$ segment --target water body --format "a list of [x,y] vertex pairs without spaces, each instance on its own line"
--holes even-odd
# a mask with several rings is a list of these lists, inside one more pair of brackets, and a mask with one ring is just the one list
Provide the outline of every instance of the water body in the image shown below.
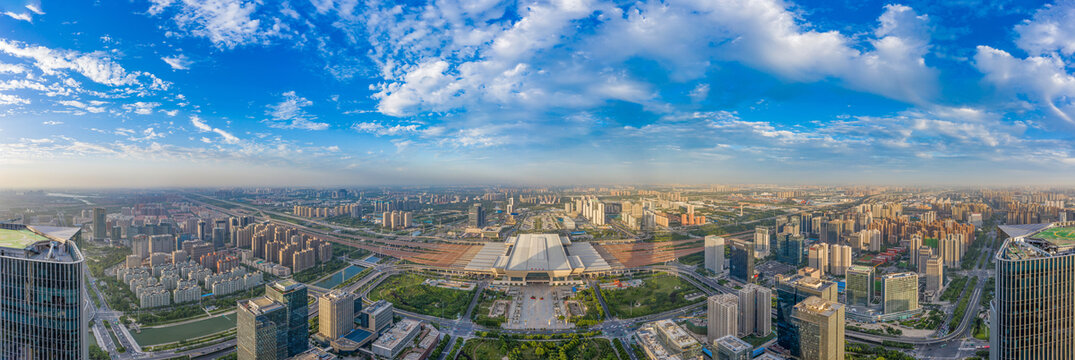
[[132,331],[132,335],[139,345],[144,346],[154,345],[179,341],[204,336],[236,327],[236,319],[234,313],[178,325],[158,328],[143,328],[141,332]]
[[330,289],[355,276],[365,269],[365,268],[359,266],[351,265],[334,274],[330,277],[314,285],[324,288]]
[[374,263],[374,264],[380,261],[380,258],[379,258],[375,256],[370,256],[363,261],[370,263]]
[[58,197],[67,197],[75,199],[83,202],[87,205],[93,205],[93,203],[85,199],[91,197],[89,196],[75,195],[71,194],[55,193],[48,193],[45,195],[49,196]]

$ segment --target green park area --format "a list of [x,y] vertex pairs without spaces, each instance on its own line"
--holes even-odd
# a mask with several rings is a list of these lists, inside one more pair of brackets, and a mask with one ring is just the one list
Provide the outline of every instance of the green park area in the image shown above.
[[383,299],[393,303],[396,308],[406,311],[445,318],[455,318],[465,312],[475,290],[466,291],[442,288],[422,284],[426,277],[416,274],[407,273],[392,276],[386,279],[369,293],[368,297],[372,302]]
[[187,340],[227,330],[235,327],[236,323],[235,314],[228,314],[182,324],[176,325],[153,328],[143,328],[140,332],[132,330],[132,335],[139,344],[144,347],[147,346]]
[[1067,244],[1075,243],[1075,227],[1057,227],[1055,228],[1049,228],[1038,233],[1033,237],[1036,237],[1056,243]]
[[497,300],[511,300],[511,296],[504,292],[491,290],[483,290],[479,302],[472,315],[472,320],[476,324],[491,328],[498,328],[506,319],[506,314],[493,317],[489,316],[490,312]]
[[458,359],[484,360],[490,359],[529,360],[560,359],[585,359],[618,360],[619,358],[611,343],[608,339],[594,338],[576,338],[560,341],[522,341],[504,338],[475,338],[467,341],[463,347]]
[[636,277],[644,281],[643,285],[636,287],[628,287],[612,290],[602,289],[601,292],[613,316],[620,318],[631,318],[664,312],[706,300],[704,296],[694,300],[689,301],[685,299],[685,295],[702,292],[698,288],[674,275],[664,274],[652,274],[654,275]]

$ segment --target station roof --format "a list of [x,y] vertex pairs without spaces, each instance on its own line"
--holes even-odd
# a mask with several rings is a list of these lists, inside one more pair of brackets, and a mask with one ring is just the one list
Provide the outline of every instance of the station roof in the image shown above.
[[510,271],[570,271],[572,268],[570,264],[560,236],[556,234],[523,234],[508,243],[513,245],[509,254],[505,270]]

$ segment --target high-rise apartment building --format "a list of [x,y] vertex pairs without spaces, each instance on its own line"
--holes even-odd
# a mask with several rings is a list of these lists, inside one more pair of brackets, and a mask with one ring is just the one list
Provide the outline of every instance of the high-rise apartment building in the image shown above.
[[829,261],[829,273],[835,276],[841,276],[845,275],[846,269],[852,265],[852,250],[850,246],[842,245],[833,245],[829,247],[830,258]]
[[798,357],[802,359],[831,360],[844,360],[845,332],[845,312],[844,305],[817,297],[811,296],[794,306],[792,315],[799,329]]
[[[912,235],[908,240],[908,245],[907,249],[911,251],[915,251],[923,246],[923,238],[921,234],[916,233]],[[919,261],[918,257],[914,253],[910,254],[910,261],[911,265],[917,267]]]
[[990,305],[990,359],[1075,359],[1075,343],[1072,339],[1075,329],[1075,275],[1075,241],[1068,239],[1039,234],[1047,228],[1075,228],[1075,222],[1027,225],[1007,225],[999,227],[998,237],[1007,237],[995,256],[995,297]]
[[106,214],[105,209],[101,208],[93,208],[93,225],[94,227],[93,236],[95,240],[104,240],[107,236],[107,229]]
[[818,244],[811,245],[808,250],[808,266],[817,269],[824,275],[829,269],[829,244],[825,243],[816,243]]
[[874,287],[874,268],[866,266],[853,265],[848,268],[845,278],[846,282],[845,292],[846,294],[846,300],[849,305],[860,306],[869,306],[873,299]]
[[777,275],[777,326],[778,344],[791,352],[793,356],[800,356],[799,349],[799,330],[793,319],[793,307],[812,295],[831,302],[837,302],[837,287],[835,283],[801,275],[785,276]]
[[772,291],[768,288],[753,284],[748,284],[738,291],[739,313],[739,325],[738,332],[739,336],[747,336],[752,335],[762,337],[768,336],[771,332]]
[[355,298],[354,294],[345,292],[338,290],[334,290],[321,295],[318,302],[319,310],[319,329],[318,333],[328,339],[336,339],[350,332],[353,328],[355,315],[354,308]]
[[742,241],[732,240],[730,270],[730,276],[735,279],[747,283],[753,282],[754,278],[754,248],[752,244]]
[[944,271],[943,262],[938,256],[934,256],[926,260],[925,268],[926,286],[926,291],[936,294],[940,291],[943,286],[944,276]]
[[[926,273],[926,262],[932,257],[934,253],[932,248],[928,246],[920,246],[917,251],[917,253],[913,256],[917,258],[916,265],[917,272],[921,274]],[[943,257],[941,260],[943,266]]]
[[0,234],[10,233],[9,240],[0,246],[0,334],[0,359],[88,359],[89,335],[87,327],[89,319],[87,313],[89,302],[84,296],[85,292],[83,265],[85,259],[75,243],[80,236],[80,228],[50,227],[2,223],[0,227]]
[[764,258],[770,254],[770,232],[768,227],[759,226],[755,228],[754,239],[755,250],[755,254],[756,258]]
[[710,346],[715,340],[728,335],[736,336],[739,327],[738,322],[739,315],[738,299],[735,295],[729,294],[720,294],[711,296],[707,299],[707,342]]
[[704,264],[705,268],[719,275],[724,273],[725,253],[725,239],[722,237],[713,235],[705,236],[704,245]]
[[885,314],[917,310],[919,309],[918,296],[918,274],[911,272],[888,274],[882,276],[882,296],[883,310]]

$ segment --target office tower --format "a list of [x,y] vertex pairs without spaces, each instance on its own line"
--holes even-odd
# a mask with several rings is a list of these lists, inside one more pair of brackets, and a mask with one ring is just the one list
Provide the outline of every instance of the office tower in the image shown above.
[[755,256],[758,258],[764,258],[770,254],[770,235],[769,228],[760,226],[755,228],[754,238],[755,252]]
[[[990,306],[990,359],[1075,359],[1075,342],[1071,338],[1075,331],[1075,292],[1072,281],[1075,277],[1075,243],[1070,240],[1044,237],[1036,234],[1046,226],[1038,225],[1034,227],[1007,225],[999,227],[998,236],[1008,237],[1000,247],[996,255],[995,272],[995,297]],[[1071,227],[1072,223],[1052,223],[1050,227]]]
[[475,203],[470,209],[468,215],[468,226],[474,228],[482,228],[486,226],[485,211],[480,203]]
[[777,326],[778,344],[791,352],[793,356],[800,356],[799,349],[799,332],[792,316],[794,306],[809,297],[815,296],[831,302],[837,302],[837,287],[835,283],[801,275],[785,276],[777,275]]
[[229,235],[229,226],[228,219],[224,218],[215,220],[213,227],[214,244],[218,243],[216,229],[221,227],[222,231],[221,236],[219,242],[218,249],[230,246],[231,242]]
[[[911,252],[922,247],[923,241],[921,234],[916,233],[912,235],[908,241],[908,248]],[[916,257],[914,253],[910,254],[910,261],[911,265],[917,268],[919,260],[917,256]]]
[[845,273],[847,268],[852,265],[852,251],[850,246],[842,245],[832,245],[829,249],[830,254],[829,267],[829,273],[835,276],[843,276]]
[[267,297],[263,296],[252,299],[240,300],[237,307],[236,351],[239,360],[282,360],[288,358],[288,315],[286,306]]
[[737,337],[729,335],[720,338],[712,342],[716,345],[715,360],[751,360],[753,353],[753,346]]
[[944,277],[943,272],[944,271],[943,262],[939,257],[934,256],[926,260],[925,270],[926,282],[926,291],[935,294],[940,291],[943,286],[943,281]]
[[354,306],[356,297],[352,294],[338,290],[333,290],[320,296],[318,304],[319,308],[319,329],[318,333],[328,339],[336,339],[350,332],[353,328],[355,315]]
[[754,284],[748,284],[738,291],[739,313],[739,336],[746,336],[753,335],[762,337],[767,336],[771,333],[771,329],[772,293],[770,289]]
[[707,340],[708,344],[712,344],[715,340],[728,335],[736,336],[738,329],[738,299],[735,295],[729,294],[721,294],[710,296],[707,301]]
[[207,227],[207,223],[203,220],[199,220],[197,224],[197,236],[199,240],[204,241],[208,241],[207,235],[212,235],[206,233]]
[[849,305],[860,306],[869,306],[873,299],[874,287],[874,268],[866,266],[853,265],[847,269],[845,293],[846,293],[846,300]]
[[0,359],[88,359],[89,340],[87,307],[89,302],[84,296],[85,290],[83,267],[84,258],[74,242],[81,234],[79,228],[37,227],[20,224],[0,224],[0,235],[10,235],[10,239],[0,246],[0,309]]
[[704,264],[705,268],[719,275],[724,273],[725,253],[725,238],[713,235],[705,236],[704,245]]
[[98,240],[102,240],[106,238],[107,228],[106,218],[106,214],[105,209],[101,208],[93,208],[93,224],[94,228],[93,235],[94,239]]
[[918,298],[918,274],[911,272],[888,274],[882,276],[882,291],[883,309],[885,314],[889,314],[898,312],[911,311],[919,309]]
[[[933,251],[931,247],[927,246],[920,246],[917,251],[917,255],[912,255],[918,258],[916,262],[917,266],[917,272],[921,274],[927,272],[925,262],[933,256]],[[943,265],[943,259],[941,259],[942,263]]]
[[732,240],[730,271],[730,276],[745,283],[749,283],[753,281],[754,269],[754,249],[753,244],[741,241]]
[[308,308],[307,289],[305,285],[290,279],[275,282],[267,286],[265,296],[281,304],[286,308],[287,316],[286,322],[287,332],[287,356],[293,356],[308,349]]
[[828,244],[824,243],[819,243],[810,246],[808,250],[808,266],[818,269],[823,276],[829,269],[829,256],[828,252],[829,248]]
[[811,296],[794,306],[793,315],[799,329],[798,356],[803,359],[830,360],[844,360],[845,332],[845,310],[843,305],[833,301],[829,301],[815,296]]
[[800,234],[777,234],[777,244],[776,248],[778,252],[777,257],[778,261],[797,267],[802,263],[803,243],[804,237]]
[[228,228],[229,242],[227,246],[232,247],[236,247],[238,242],[237,239],[237,233],[241,228],[241,220],[237,217],[232,217],[228,219]]

